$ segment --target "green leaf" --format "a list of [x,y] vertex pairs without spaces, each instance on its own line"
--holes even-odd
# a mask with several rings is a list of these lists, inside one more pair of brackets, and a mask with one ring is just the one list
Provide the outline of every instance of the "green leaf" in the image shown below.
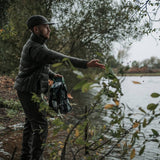
[[84,78],[84,76],[82,72],[75,70],[72,72],[78,76],[76,77],[80,79]]
[[139,154],[140,155],[142,155],[143,154],[145,149],[145,145],[140,149]]
[[150,103],[152,104],[148,104],[147,109],[153,111],[151,110],[155,110],[157,108],[158,104]]
[[61,63],[56,63],[51,66],[55,68],[61,66],[63,64]]
[[69,58],[63,58],[62,62],[70,66],[72,70],[75,70],[75,68],[71,62]]
[[100,58],[101,56],[102,58],[103,54],[99,52],[96,52],[96,56],[97,54]]
[[139,110],[144,113],[146,114],[145,110],[144,110],[140,107],[139,106]]
[[82,92],[87,92],[90,88],[90,86],[94,83],[92,82],[87,82],[89,83],[85,83],[82,87]]
[[87,81],[83,80],[81,81],[75,85],[73,89],[76,90],[83,88],[82,87],[86,82]]
[[159,140],[157,139],[151,139],[152,142],[156,142],[159,143]]
[[156,98],[160,96],[160,94],[156,93],[152,93],[151,96],[152,98]]
[[158,135],[159,137],[159,133],[154,129],[152,129],[153,134],[157,137]]
[[148,124],[150,124],[154,118],[153,116],[149,119]]
[[63,58],[62,62],[69,61],[69,58]]
[[146,121],[146,117],[143,122],[143,128],[145,128],[147,124]]
[[155,117],[159,117],[160,116],[160,112],[159,114],[155,114]]

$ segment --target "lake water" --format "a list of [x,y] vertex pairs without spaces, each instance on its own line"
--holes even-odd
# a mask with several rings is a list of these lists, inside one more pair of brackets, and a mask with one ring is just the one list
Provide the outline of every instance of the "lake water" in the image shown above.
[[[142,112],[139,111],[139,107],[140,107],[146,110],[148,104],[151,103],[158,103],[160,102],[160,98],[152,98],[150,95],[154,92],[160,93],[160,78],[159,76],[155,77],[148,76],[140,77],[135,76],[137,77],[126,77],[123,83],[122,84],[122,90],[124,94],[125,95],[121,97],[121,103],[127,104],[133,110],[135,114],[135,118],[142,117],[137,114]],[[156,143],[150,142],[148,143],[147,143],[145,151],[143,155],[144,156],[138,157],[139,156],[135,157],[140,160],[160,160],[160,147],[158,150],[157,147],[158,146]],[[158,131],[160,135],[160,120],[158,119],[157,119],[153,121],[150,126],[145,128],[144,130],[146,134],[147,135],[149,135],[151,133],[151,129],[154,129]],[[133,81],[140,82],[140,84],[137,84],[133,83]],[[158,112],[160,111],[158,108]],[[142,143],[140,142],[139,142],[140,144]]]
[[[138,76],[132,77],[133,76],[129,77],[125,77],[125,78],[121,85],[122,85],[122,91],[124,95],[121,97],[120,102],[126,104],[124,105],[128,105],[133,111],[135,120],[136,119],[138,119],[142,117],[142,113],[139,109],[139,107],[144,108],[142,109],[146,110],[148,104],[153,103],[158,103],[160,102],[160,98],[152,98],[150,95],[154,92],[160,93],[160,77],[149,77],[146,76],[142,77],[136,77]],[[141,139],[139,142],[138,140],[136,151],[137,156],[134,158],[137,160],[160,160],[160,147],[159,149],[157,148],[158,144],[156,143],[150,142],[146,143],[146,146],[144,154],[142,156],[138,156],[139,148],[143,146]],[[143,129],[143,130],[147,136],[152,133],[151,129],[154,129],[158,131],[160,135],[160,121],[158,118],[151,123],[151,125]],[[139,83],[134,83],[134,82],[138,82]],[[159,109],[158,112],[160,111]]]
[[[125,77],[124,80],[121,85],[122,87],[122,91],[124,95],[120,98],[120,103],[124,103],[124,104],[129,106],[132,110],[134,114],[134,118],[138,120],[142,117],[142,113],[139,109],[139,107],[144,108],[142,109],[147,110],[147,105],[151,103],[159,103],[160,101],[160,97],[158,98],[152,98],[150,95],[155,92],[160,93],[160,77],[158,76],[140,76],[142,77],[136,76],[128,76],[130,77]],[[138,156],[139,150],[143,145],[141,140],[139,140],[136,145],[135,148],[137,145],[136,152],[136,157],[133,159],[140,160],[160,160],[160,147],[158,150],[158,144],[156,143],[150,142],[146,143],[146,147],[144,152],[142,156]],[[93,88],[91,92],[79,95],[79,93],[76,95],[79,96],[74,98],[78,100],[77,104],[81,105],[85,105],[87,103],[91,102],[92,96],[95,95],[99,88]],[[160,119],[155,119],[150,125],[143,129],[147,137],[152,133],[151,129],[155,129],[156,130],[160,133]],[[104,117],[104,121],[106,119],[107,121],[107,117]],[[135,84],[134,81],[138,82],[138,84]],[[159,114],[160,113],[160,109],[158,109]],[[127,111],[125,112],[129,112],[129,110]],[[126,159],[130,159],[129,157]],[[127,127],[130,128],[130,126]],[[82,98],[77,98],[80,97]]]
[[[126,77],[124,81],[123,83],[122,81],[122,91],[124,94],[121,99],[121,102],[125,102],[124,103],[129,105],[132,109],[137,110],[140,106],[144,108],[150,103],[155,103],[159,102],[160,99],[158,98],[153,98],[149,95],[154,92],[160,93],[160,77],[156,76],[152,77],[147,77],[147,76],[145,77]],[[139,82],[142,84],[137,84],[133,83],[133,81]]]

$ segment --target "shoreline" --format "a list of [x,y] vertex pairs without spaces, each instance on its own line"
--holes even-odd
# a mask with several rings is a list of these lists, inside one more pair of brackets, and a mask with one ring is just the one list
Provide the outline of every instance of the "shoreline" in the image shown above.
[[124,73],[123,75],[117,74],[115,75],[120,76],[141,76],[139,77],[146,76],[160,76],[160,73]]

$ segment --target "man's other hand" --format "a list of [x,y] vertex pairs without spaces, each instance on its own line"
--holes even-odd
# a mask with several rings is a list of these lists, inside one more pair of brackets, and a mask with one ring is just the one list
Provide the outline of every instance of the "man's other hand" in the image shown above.
[[57,74],[55,74],[55,77],[63,77],[63,75]]

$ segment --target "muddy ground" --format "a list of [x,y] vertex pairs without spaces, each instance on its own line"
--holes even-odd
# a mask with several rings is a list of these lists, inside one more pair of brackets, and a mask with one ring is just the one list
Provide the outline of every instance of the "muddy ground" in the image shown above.
[[[3,104],[4,101],[13,99],[14,101],[18,101],[18,98],[16,92],[13,88],[14,83],[14,79],[6,76],[0,76],[0,160],[19,160],[20,158],[21,149],[22,137],[24,121],[25,117],[22,109],[18,110],[14,110],[9,106]],[[52,133],[54,129],[54,125],[53,127],[49,121],[49,131],[48,135],[47,142],[51,143],[58,142],[64,142],[64,140],[67,134],[66,130],[61,132],[55,137],[54,138]],[[46,147],[44,152],[44,156],[45,160],[49,160],[50,154],[50,152],[55,149]]]
[[[3,104],[4,101],[13,99],[14,101],[18,101],[18,96],[17,98],[16,90],[13,89],[14,82],[14,78],[12,78],[5,76],[0,76],[0,160],[19,160],[20,158],[21,148],[22,138],[24,119],[25,118],[22,109],[14,110],[13,110],[8,106]],[[76,115],[83,111],[83,108],[80,106],[85,106],[86,102],[86,100],[89,101],[89,94],[86,98],[83,94],[76,94],[76,91],[74,94],[74,98],[73,103],[76,104],[80,104],[79,108],[73,106],[72,112],[67,114],[65,119],[63,120],[68,124],[74,124],[75,122]],[[51,143],[59,142],[63,143],[68,133],[64,130],[60,132],[56,135],[56,137],[53,136],[54,126],[50,123],[50,119],[49,122],[49,131],[47,140],[48,144],[53,144]],[[45,160],[49,160],[50,154],[54,149],[53,147],[45,147],[44,156]],[[69,151],[68,153],[67,151],[66,160],[71,160]],[[61,153],[57,151],[57,155]],[[61,147],[60,152],[62,149]]]
[[[22,138],[24,119],[25,119],[24,114],[22,110],[17,111],[10,108],[10,106],[2,104],[5,102],[3,101],[5,101],[13,99],[15,101],[19,100],[18,99],[16,92],[17,91],[13,89],[14,81],[14,79],[6,76],[0,76],[0,160],[11,160],[11,159],[15,160],[19,160],[20,158],[21,148]],[[49,154],[45,152],[46,157]],[[50,132],[49,135],[48,137],[50,137]],[[51,130],[48,131],[51,132]]]

